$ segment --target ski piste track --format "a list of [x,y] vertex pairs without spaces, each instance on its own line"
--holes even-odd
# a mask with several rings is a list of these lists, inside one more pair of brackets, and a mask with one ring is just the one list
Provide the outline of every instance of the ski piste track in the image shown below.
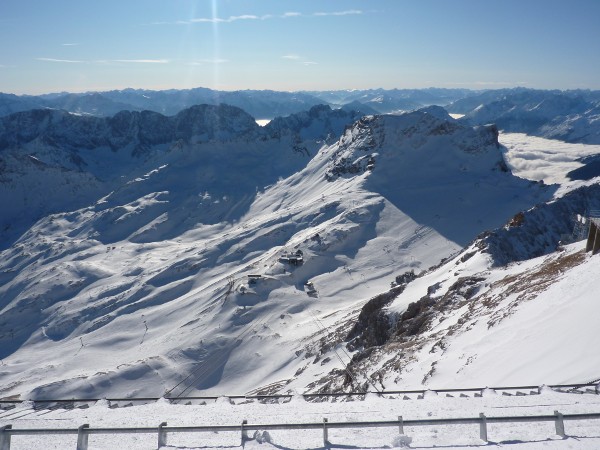
[[98,398],[44,399],[26,400],[0,399],[0,420],[8,419],[12,420],[27,416],[35,417],[59,410],[86,409],[100,401],[107,401],[110,409],[153,403],[159,400],[181,405],[201,405],[216,402],[221,399],[227,399],[233,404],[244,402],[279,403],[285,403],[291,401],[295,397],[301,397],[307,402],[350,401],[363,400],[368,396],[374,395],[385,398],[403,400],[421,400],[427,395],[436,395],[449,398],[470,398],[482,397],[485,392],[494,392],[498,395],[507,396],[529,396],[540,395],[543,389],[550,389],[557,392],[578,395],[600,395],[600,385],[598,381],[592,383],[580,384],[563,384],[559,385],[492,387],[474,388],[457,388],[439,389],[354,392],[344,393],[314,393],[292,394],[256,395],[227,395],[163,397]]

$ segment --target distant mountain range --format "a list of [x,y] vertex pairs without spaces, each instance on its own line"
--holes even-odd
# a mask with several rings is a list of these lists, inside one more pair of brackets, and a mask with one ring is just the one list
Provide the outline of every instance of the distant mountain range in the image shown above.
[[499,129],[509,132],[518,132],[576,143],[577,142],[593,144],[600,143],[600,92],[579,90],[573,91],[548,91],[519,88],[515,89],[490,91],[456,101],[446,107],[449,112],[465,114],[463,120],[473,124],[495,123]]
[[82,93],[59,93],[34,96],[18,96],[10,94],[0,94],[0,116],[33,109],[60,109],[77,114],[101,117],[110,117],[124,110],[133,112],[151,111],[170,116],[194,105],[206,104],[213,105],[226,104],[241,108],[256,119],[270,119],[306,111],[312,107],[321,104],[360,112],[364,115],[396,113],[413,110],[432,105],[445,106],[450,113],[465,114],[464,120],[473,125],[495,123],[499,129],[511,132],[519,132],[571,142],[600,143],[600,91],[575,90],[571,91],[551,91],[522,88],[481,91],[474,91],[463,89],[383,89],[293,92],[281,92],[265,90],[219,91],[203,88],[157,91],[135,89]]
[[304,111],[317,104],[328,104],[335,108],[355,102],[354,109],[360,104],[366,113],[386,113],[402,110],[411,110],[433,104],[443,105],[472,94],[469,90],[460,89],[386,90],[381,89],[322,92],[281,92],[264,90],[221,91],[203,88],[158,91],[135,89],[82,93],[60,93],[35,96],[18,96],[10,94],[0,94],[0,116],[22,111],[39,108],[61,109],[72,113],[99,116],[111,116],[123,110],[136,111],[148,110],[167,115],[174,115],[184,109],[201,104],[217,105],[222,103],[241,108],[257,119],[270,119]]

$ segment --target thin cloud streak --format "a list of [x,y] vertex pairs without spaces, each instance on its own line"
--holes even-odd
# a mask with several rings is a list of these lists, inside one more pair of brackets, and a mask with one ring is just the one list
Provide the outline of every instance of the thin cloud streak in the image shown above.
[[77,43],[64,43],[60,45],[64,46],[78,46],[81,44]]
[[89,61],[77,60],[73,60],[39,57],[41,58],[35,58],[36,60],[44,62],[58,63],[79,64],[95,64],[102,65],[119,63],[136,64],[167,64],[171,61],[167,59],[125,59],[103,60],[93,60]]
[[345,10],[347,11],[329,12],[317,12],[312,15],[322,17],[327,16],[340,16],[355,15],[359,15],[363,14],[363,11],[359,10]]
[[65,63],[73,64],[76,63],[84,63],[84,61],[76,60],[57,59],[55,58],[36,58],[36,60],[46,62]]
[[188,20],[180,20],[173,22],[153,22],[149,25],[186,25],[208,23],[212,24],[227,23],[231,23],[241,21],[270,20],[273,19],[285,19],[299,17],[325,17],[329,16],[338,17],[352,15],[360,15],[364,12],[360,10],[343,10],[345,11],[322,12],[318,12],[307,14],[299,13],[301,12],[290,11],[279,15],[267,14],[260,16],[250,14],[235,16],[229,16],[228,18],[212,17],[207,17],[195,18]]
[[189,23],[229,23],[242,20],[259,20],[260,17],[253,15],[241,15],[239,16],[231,16],[226,19],[216,17],[214,18],[203,18],[191,19]]
[[283,55],[282,58],[285,59],[294,60],[298,60],[302,58],[298,55],[294,54],[289,54],[287,55]]

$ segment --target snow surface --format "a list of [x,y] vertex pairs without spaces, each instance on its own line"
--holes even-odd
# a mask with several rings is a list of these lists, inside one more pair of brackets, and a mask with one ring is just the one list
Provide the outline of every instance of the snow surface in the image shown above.
[[[505,396],[486,389],[482,397],[473,397],[473,393],[460,397],[458,393],[452,398],[432,395],[417,400],[417,394],[406,396],[387,395],[383,398],[371,394],[365,400],[312,403],[297,399],[284,403],[263,404],[256,401],[239,400],[236,405],[224,397],[204,405],[188,405],[170,404],[164,400],[139,406],[111,409],[104,399],[87,409],[40,411],[34,411],[31,405],[24,404],[0,416],[0,426],[11,423],[14,428],[76,428],[86,422],[91,427],[156,427],[164,421],[170,426],[240,425],[244,419],[250,424],[298,423],[321,423],[325,417],[330,422],[365,421],[396,421],[400,415],[404,420],[423,419],[477,417],[482,413],[489,417],[553,415],[555,410],[568,414],[598,412],[598,395],[561,393],[543,388],[540,395]],[[543,449],[596,449],[600,444],[596,420],[565,421],[566,438],[557,437],[553,422],[488,424],[488,445],[479,438],[479,425],[443,425],[412,427],[404,426],[404,434],[399,434],[398,427],[378,428],[329,429],[328,436],[332,447],[359,449],[398,448],[439,448],[454,449],[488,447],[524,450]],[[318,430],[292,430],[248,431],[249,440],[245,442],[244,448],[323,449],[323,433]],[[167,446],[160,449],[240,449],[241,431],[234,432],[168,433]],[[157,433],[148,434],[90,435],[89,449],[156,449]],[[12,436],[11,449],[56,449],[75,448],[76,435],[49,435],[45,436]]]
[[[426,295],[429,286],[439,283],[435,296],[440,298],[462,277],[479,277],[477,293],[470,299],[455,302],[444,309],[428,331],[422,335],[423,345],[414,357],[416,363],[409,364],[395,382],[410,386],[422,383],[433,388],[450,387],[465,383],[469,385],[490,385],[541,384],[582,383],[599,377],[600,357],[592,350],[600,345],[595,318],[598,297],[594,285],[600,274],[599,257],[583,253],[582,242],[576,242],[561,252],[504,267],[489,269],[481,255],[462,263],[458,257],[411,284],[389,307],[391,312],[403,312],[409,303]],[[398,376],[390,372],[390,378]]]

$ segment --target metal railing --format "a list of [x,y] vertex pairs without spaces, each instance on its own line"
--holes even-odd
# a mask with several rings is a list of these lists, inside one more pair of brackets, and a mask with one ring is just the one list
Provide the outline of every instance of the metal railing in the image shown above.
[[488,434],[487,425],[493,423],[521,423],[554,422],[557,436],[566,437],[564,421],[600,420],[600,413],[572,414],[562,414],[555,410],[553,415],[487,417],[481,412],[478,417],[406,420],[400,415],[397,420],[385,421],[342,422],[329,422],[325,417],[321,423],[253,424],[248,424],[246,419],[239,425],[203,426],[168,426],[165,421],[157,427],[99,428],[91,428],[87,423],[77,428],[35,429],[14,428],[10,425],[6,425],[0,428],[0,450],[10,450],[12,436],[37,435],[77,435],[77,450],[88,450],[88,436],[98,434],[133,434],[137,433],[156,434],[159,449],[167,445],[167,433],[240,432],[242,446],[249,440],[248,431],[287,430],[322,430],[324,448],[331,447],[328,431],[332,429],[355,428],[372,428],[397,427],[400,435],[405,435],[405,427],[412,427],[446,425],[478,425],[481,440],[486,443],[490,442]]

